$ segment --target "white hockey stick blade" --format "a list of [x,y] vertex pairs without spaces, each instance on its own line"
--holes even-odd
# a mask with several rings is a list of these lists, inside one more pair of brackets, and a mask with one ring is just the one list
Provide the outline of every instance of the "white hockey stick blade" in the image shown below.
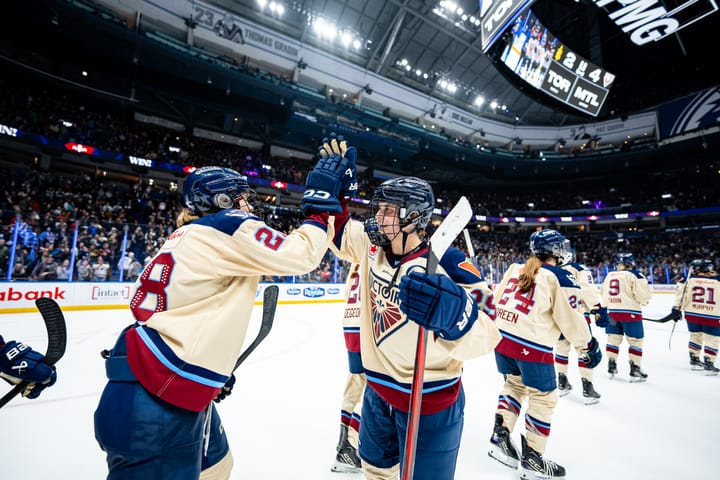
[[429,242],[431,250],[437,259],[441,259],[445,252],[470,221],[473,215],[471,205],[465,196],[462,196],[451,210],[431,237]]

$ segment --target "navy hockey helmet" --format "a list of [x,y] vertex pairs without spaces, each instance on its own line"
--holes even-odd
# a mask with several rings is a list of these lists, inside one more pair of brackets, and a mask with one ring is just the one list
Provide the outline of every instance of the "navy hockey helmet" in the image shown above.
[[399,217],[402,228],[412,223],[416,224],[419,229],[427,226],[432,216],[435,200],[432,188],[426,181],[416,177],[400,177],[384,181],[375,191],[370,205],[376,207],[378,203],[384,202],[396,205],[400,208]]
[[236,206],[237,199],[241,197],[244,192],[254,193],[251,189],[245,177],[232,169],[213,166],[208,166],[197,169],[186,177],[183,190],[183,201],[186,207],[195,215],[232,208]]
[[714,270],[714,264],[711,260],[707,259],[696,259],[691,262],[690,265],[694,273],[695,272],[704,273],[708,273]]
[[615,263],[619,265],[623,265],[631,267],[635,266],[635,259],[633,253],[617,253],[615,256]]
[[564,237],[561,233],[556,230],[548,229],[544,229],[535,232],[530,236],[529,247],[532,253],[536,255],[547,255],[555,258],[559,264],[564,264],[567,259],[571,258],[572,252],[569,240]]
[[381,202],[390,203],[399,207],[398,217],[401,229],[411,224],[415,224],[418,230],[427,226],[431,218],[435,201],[433,190],[426,181],[416,177],[398,177],[384,182],[376,188],[370,204],[370,216],[365,222],[365,230],[373,244],[379,246],[389,245],[391,241],[386,234],[380,231],[376,216],[378,207]]

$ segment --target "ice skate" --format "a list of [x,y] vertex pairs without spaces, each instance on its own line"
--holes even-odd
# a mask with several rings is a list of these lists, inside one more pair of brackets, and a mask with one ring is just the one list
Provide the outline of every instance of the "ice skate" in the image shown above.
[[331,471],[343,473],[359,473],[362,471],[361,462],[354,447],[348,441],[348,425],[341,425],[341,432],[339,442],[336,448],[337,453],[335,462],[331,468]]
[[704,359],[704,366],[705,374],[709,376],[713,376],[718,375],[719,372],[720,374],[720,369],[714,366],[714,364],[709,357],[706,356]]
[[630,383],[642,382],[646,381],[648,376],[645,372],[641,370],[640,366],[636,364],[632,361],[630,361]]
[[608,360],[608,372],[610,375],[611,380],[618,373],[616,361],[616,360],[611,358],[609,359]]
[[691,370],[697,371],[706,369],[704,364],[698,356],[692,353],[689,354],[690,358],[690,362]]
[[509,430],[503,424],[503,419],[501,414],[495,414],[495,425],[493,433],[490,440],[491,446],[487,454],[501,463],[514,469],[518,467],[519,461],[519,457],[517,449],[511,439]]
[[583,392],[583,396],[585,400],[585,405],[590,405],[598,403],[601,396],[597,391],[595,391],[594,387],[592,382],[582,377]]
[[520,467],[520,478],[528,480],[541,480],[557,478],[565,478],[565,468],[552,461],[546,459],[539,453],[527,445],[526,437],[521,435],[522,451],[522,461]]
[[572,385],[569,382],[566,375],[562,373],[558,373],[558,383],[559,397],[563,397],[569,394],[572,389]]

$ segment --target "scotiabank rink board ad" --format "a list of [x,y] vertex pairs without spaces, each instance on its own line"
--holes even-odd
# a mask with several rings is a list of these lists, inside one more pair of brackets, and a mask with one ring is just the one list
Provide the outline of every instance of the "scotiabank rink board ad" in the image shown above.
[[[35,301],[42,296],[55,300],[63,310],[128,309],[134,285],[129,283],[97,282],[76,282],[70,283],[48,282],[30,282],[26,283],[0,283],[0,314],[36,312]],[[329,303],[344,302],[344,284],[324,283],[289,283],[280,285],[278,303],[283,304],[314,303]],[[255,298],[257,304],[262,303],[263,292],[270,284],[261,283],[258,287]]]

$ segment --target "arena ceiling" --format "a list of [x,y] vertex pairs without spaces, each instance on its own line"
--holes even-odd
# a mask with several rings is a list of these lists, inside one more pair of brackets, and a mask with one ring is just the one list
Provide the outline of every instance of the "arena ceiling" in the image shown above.
[[[620,117],[652,108],[661,103],[719,84],[720,76],[712,59],[717,57],[714,38],[720,27],[720,13],[716,12],[660,40],[639,46],[609,18],[611,13],[622,6],[619,2],[610,2],[603,9],[590,0],[538,0],[530,7],[544,26],[567,47],[616,76],[603,107],[597,116],[584,114],[552,98],[521,80],[499,61],[500,46],[483,53],[480,32],[478,4],[477,0],[352,0],[211,0],[215,4],[297,40],[318,46],[379,74],[490,118],[525,125],[567,125]],[[643,2],[651,8],[677,9],[684,11],[718,8],[717,1],[662,0]],[[313,23],[320,17],[337,32],[333,42],[320,36]],[[457,90],[451,94],[439,86],[442,79],[455,83]],[[508,111],[492,110],[489,104],[494,99]],[[478,94],[487,101],[479,108],[472,105]],[[342,34],[346,35],[347,47],[340,40]],[[279,4],[283,5],[282,16],[276,10]]]

